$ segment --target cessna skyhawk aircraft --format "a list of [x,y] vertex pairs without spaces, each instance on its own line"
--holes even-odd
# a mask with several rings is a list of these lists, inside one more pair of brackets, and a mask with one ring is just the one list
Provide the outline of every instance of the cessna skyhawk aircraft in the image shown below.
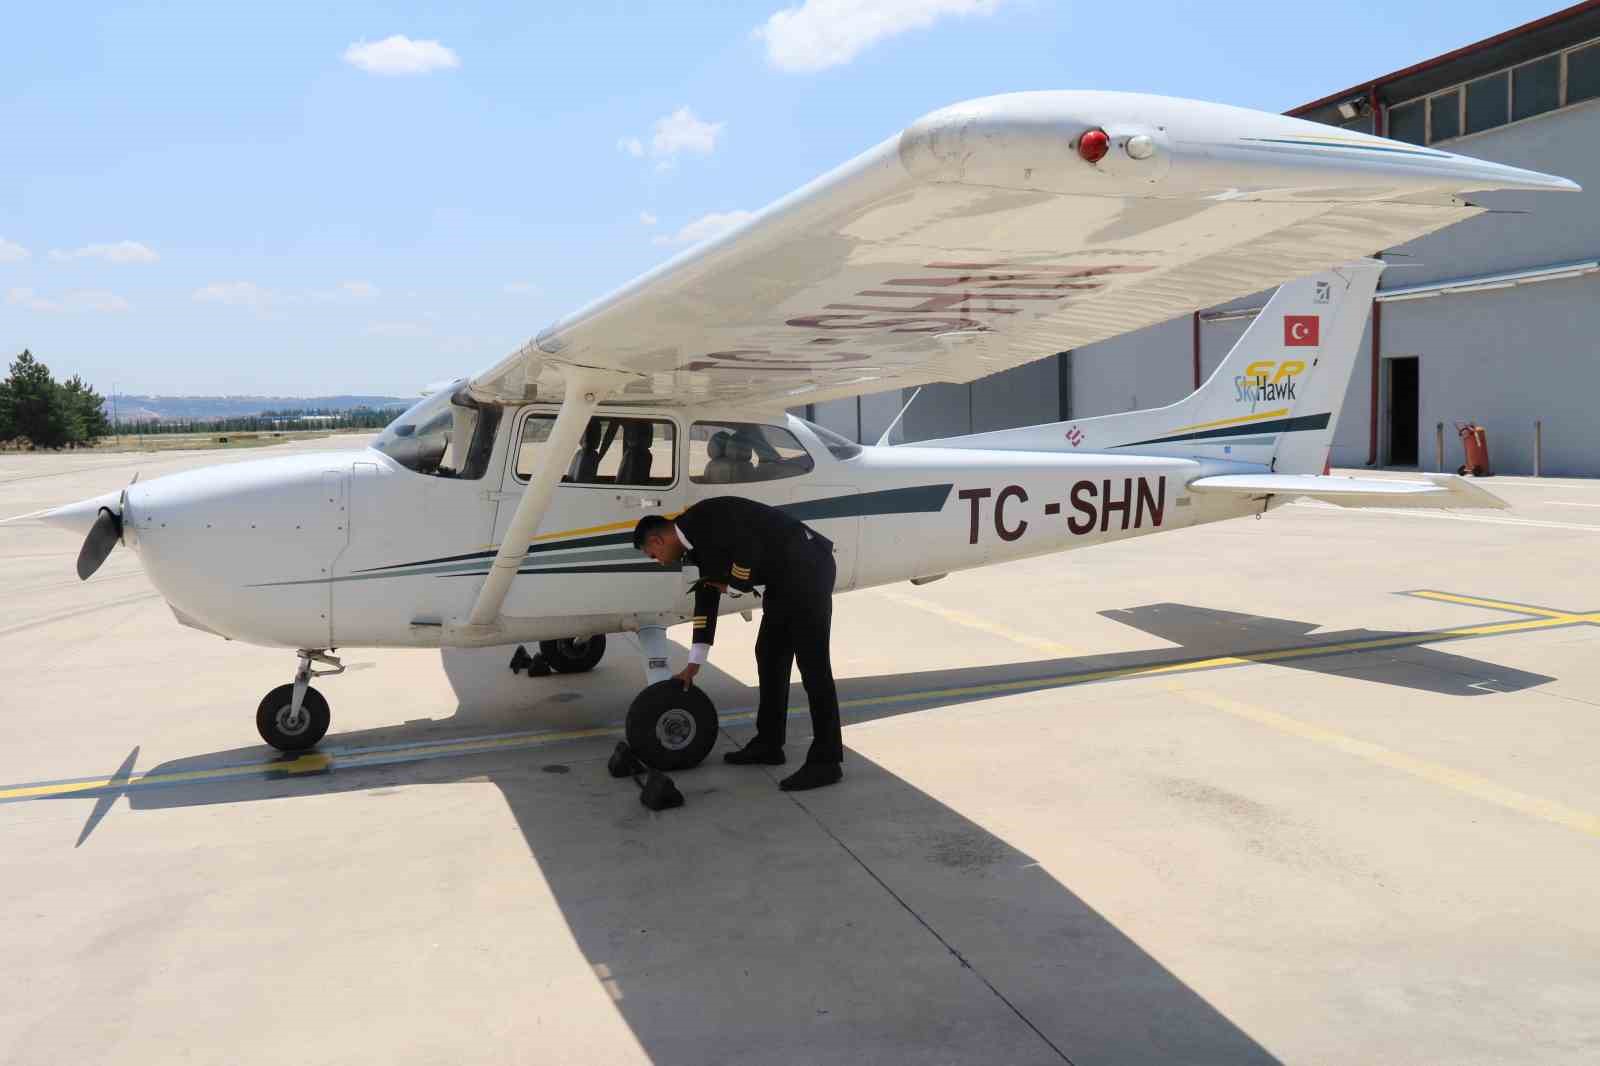
[[[940,110],[774,204],[733,232],[693,249],[558,322],[488,369],[432,394],[401,416],[365,451],[284,457],[173,474],[52,511],[43,518],[86,536],[78,570],[87,579],[118,542],[132,548],[181,623],[227,638],[299,650],[295,680],[268,693],[257,710],[260,735],[283,751],[312,747],[330,726],[328,704],[308,681],[342,669],[330,650],[358,646],[450,648],[540,641],[556,670],[591,669],[609,633],[636,633],[650,683],[628,714],[628,740],[645,763],[667,770],[696,765],[713,747],[718,723],[708,698],[670,683],[665,627],[691,618],[693,570],[665,570],[632,550],[630,529],[644,512],[677,512],[704,497],[735,493],[784,507],[834,541],[841,592],[1244,516],[1299,496],[1350,506],[1501,507],[1497,498],[1454,476],[1399,482],[1321,476],[1382,265],[1367,256],[1480,213],[1456,194],[1484,189],[1577,190],[1564,179],[1271,114],[1156,96],[1095,92],[1034,92],[981,99]],[[934,382],[966,382],[1285,282],[1204,387],[1170,407],[894,447],[863,447],[785,412],[789,407]],[[725,611],[756,609],[758,600],[724,597]]]

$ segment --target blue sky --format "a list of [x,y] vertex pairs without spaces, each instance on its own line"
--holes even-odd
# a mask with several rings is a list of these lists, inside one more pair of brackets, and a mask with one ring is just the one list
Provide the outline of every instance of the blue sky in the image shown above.
[[196,394],[378,392],[411,395],[429,382],[486,367],[555,318],[621,284],[744,211],[755,210],[939,106],[990,93],[1046,88],[1126,89],[1192,97],[1278,111],[1557,10],[1519,0],[1434,2],[1057,4],[1038,0],[846,0],[558,5],[488,3],[465,15],[405,4],[208,3],[32,4],[9,7],[0,110],[0,358],[29,347],[60,376],[80,372],[104,391]]

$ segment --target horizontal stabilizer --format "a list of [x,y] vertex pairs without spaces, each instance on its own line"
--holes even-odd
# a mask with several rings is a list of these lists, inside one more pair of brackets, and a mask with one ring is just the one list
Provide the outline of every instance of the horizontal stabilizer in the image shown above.
[[1188,488],[1195,493],[1214,493],[1254,497],[1280,496],[1286,499],[1310,498],[1345,507],[1423,508],[1506,508],[1504,500],[1462,477],[1454,475],[1424,475],[1426,481],[1365,479],[1317,475],[1264,473],[1202,477],[1190,483]]

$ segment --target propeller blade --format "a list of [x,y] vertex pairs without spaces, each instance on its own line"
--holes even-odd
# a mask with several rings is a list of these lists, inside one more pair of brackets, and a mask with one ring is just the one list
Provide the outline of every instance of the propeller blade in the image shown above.
[[80,579],[86,580],[96,572],[122,537],[121,519],[109,509],[103,507],[85,539],[77,561],[77,572]]

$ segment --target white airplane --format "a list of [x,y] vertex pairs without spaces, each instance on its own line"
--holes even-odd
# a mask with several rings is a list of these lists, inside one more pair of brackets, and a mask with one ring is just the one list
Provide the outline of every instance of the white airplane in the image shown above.
[[[557,671],[592,669],[612,633],[635,633],[650,684],[628,712],[627,738],[644,762],[667,771],[695,765],[712,749],[718,725],[709,698],[671,683],[665,628],[691,618],[693,570],[664,570],[631,548],[631,527],[644,512],[677,512],[704,497],[734,493],[784,507],[834,541],[840,593],[1244,516],[1299,496],[1350,506],[1499,507],[1499,499],[1455,476],[1403,481],[1325,477],[1331,441],[1382,265],[1368,255],[1480,213],[1457,194],[1484,189],[1577,190],[1560,178],[1237,107],[1115,92],[1037,92],[980,99],[938,111],[771,206],[735,231],[691,250],[555,324],[489,369],[433,393],[397,419],[364,451],[282,457],[180,473],[50,511],[42,518],[85,537],[78,573],[87,579],[118,542],[132,548],[181,623],[229,639],[298,650],[294,680],[267,693],[256,713],[261,737],[283,751],[311,748],[329,728],[329,704],[308,682],[342,668],[331,650],[354,647],[485,647],[539,641]],[[934,382],[964,382],[1284,283],[1204,387],[1169,407],[907,445],[864,447],[784,412],[797,405]],[[760,608],[751,598],[723,597],[728,612]]]

